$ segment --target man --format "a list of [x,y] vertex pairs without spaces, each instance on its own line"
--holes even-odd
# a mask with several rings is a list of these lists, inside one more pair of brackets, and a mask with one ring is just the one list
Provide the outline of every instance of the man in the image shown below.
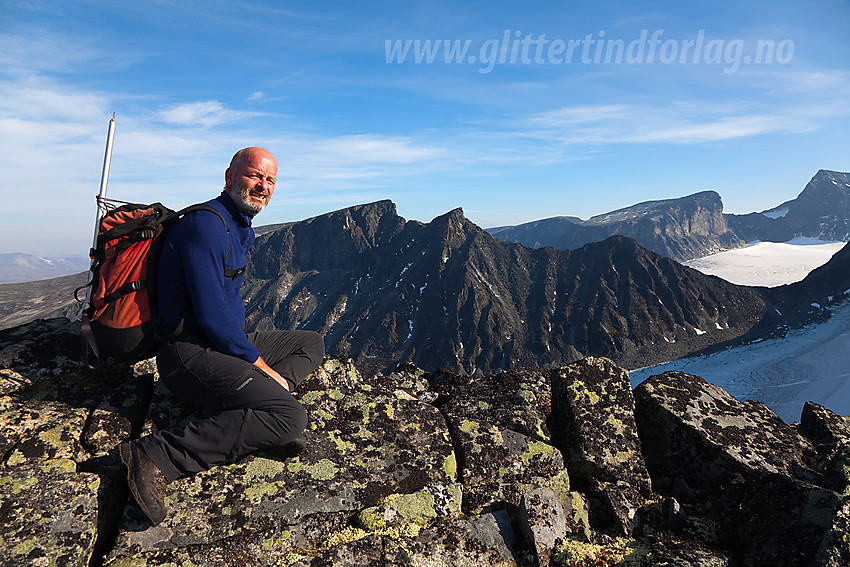
[[188,214],[171,228],[164,244],[157,270],[160,315],[166,327],[177,330],[182,320],[183,330],[177,339],[161,344],[156,357],[162,383],[177,397],[219,412],[214,417],[193,421],[185,427],[165,430],[119,445],[119,455],[128,471],[128,485],[136,501],[155,526],[166,517],[164,498],[167,483],[262,450],[297,446],[307,422],[306,411],[290,392],[319,365],[324,355],[322,336],[310,331],[274,331],[244,334],[245,312],[240,293],[247,251],[255,240],[251,220],[267,205],[274,191],[277,168],[275,158],[265,149],[253,147],[237,151],[225,173],[225,186],[221,196],[207,202],[223,216],[203,210]]

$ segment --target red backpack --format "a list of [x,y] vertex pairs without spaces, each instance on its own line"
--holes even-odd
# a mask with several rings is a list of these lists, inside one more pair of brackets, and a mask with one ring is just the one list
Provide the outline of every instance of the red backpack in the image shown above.
[[[82,331],[87,357],[90,348],[98,360],[105,355],[134,362],[154,355],[158,341],[172,339],[180,334],[182,326],[165,334],[157,314],[156,271],[159,256],[169,227],[184,215],[200,210],[207,210],[219,216],[229,234],[225,219],[215,208],[206,204],[193,205],[176,212],[158,203],[148,205],[128,203],[108,210],[101,219],[95,247],[91,251],[92,264],[90,282],[74,291],[77,298],[80,290],[90,287],[88,303],[82,317]],[[225,268],[226,276],[233,278],[244,273],[244,268],[237,270]],[[175,307],[184,297],[179,296],[165,311]]]

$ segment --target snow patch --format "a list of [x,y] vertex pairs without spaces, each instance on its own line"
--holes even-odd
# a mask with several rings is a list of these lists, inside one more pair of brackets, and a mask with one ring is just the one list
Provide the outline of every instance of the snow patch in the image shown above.
[[762,242],[752,243],[744,247],[707,256],[686,262],[685,265],[709,275],[715,275],[735,284],[744,285],[773,287],[800,281],[813,270],[829,261],[836,252],[845,246],[846,242],[830,242],[807,237],[799,237],[784,243]]
[[771,219],[776,219],[784,217],[788,214],[790,208],[786,207],[785,208],[773,210],[765,211],[761,213],[764,216]]

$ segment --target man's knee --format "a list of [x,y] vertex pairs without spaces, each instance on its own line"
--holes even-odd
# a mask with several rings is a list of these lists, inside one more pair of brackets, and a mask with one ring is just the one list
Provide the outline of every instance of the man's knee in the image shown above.
[[286,404],[286,406],[270,413],[277,423],[277,427],[279,438],[278,444],[284,444],[301,434],[305,430],[308,423],[308,416],[304,407],[298,402],[293,400],[291,404]]
[[325,354],[325,350],[323,336],[313,331],[303,331],[304,335],[302,349],[307,356],[317,365],[321,362]]

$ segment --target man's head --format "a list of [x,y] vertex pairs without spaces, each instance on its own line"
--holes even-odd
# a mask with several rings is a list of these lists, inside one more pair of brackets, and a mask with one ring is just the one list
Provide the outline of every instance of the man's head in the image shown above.
[[246,215],[252,217],[259,213],[268,203],[274,191],[277,169],[276,161],[272,154],[263,148],[255,147],[249,147],[238,151],[233,157],[229,166],[225,172],[225,190],[231,197],[241,212]]

